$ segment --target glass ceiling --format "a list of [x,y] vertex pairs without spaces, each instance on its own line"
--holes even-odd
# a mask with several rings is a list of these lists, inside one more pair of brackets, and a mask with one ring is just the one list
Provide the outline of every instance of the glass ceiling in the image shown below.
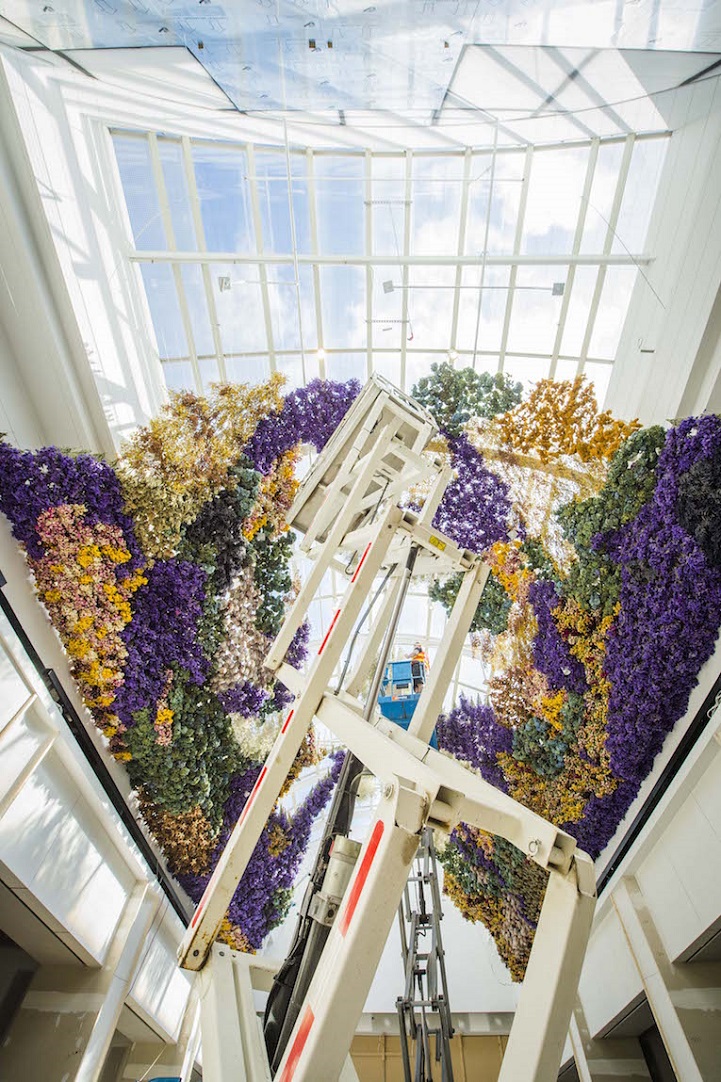
[[[492,372],[503,371],[527,386],[546,375],[562,379],[585,372],[603,401],[633,285],[654,254],[645,250],[646,234],[668,141],[667,132],[638,134],[622,131],[538,147],[494,128],[494,146],[475,149],[344,150],[296,146],[285,131],[284,144],[220,141],[114,129],[112,137],[127,217],[129,248],[154,334],[167,388],[203,390],[219,379],[254,383],[282,371],[291,389],[317,377],[366,380],[375,370],[408,391],[436,360]],[[426,584],[419,581],[410,590],[394,648],[401,657],[420,636],[432,657],[447,620],[441,605],[429,603]],[[446,709],[463,693],[483,696],[489,674],[468,640],[448,690]],[[330,570],[309,612],[313,643],[320,640],[347,584]]]
[[548,375],[563,379],[584,371],[604,398],[632,287],[650,257],[643,247],[668,137],[624,135],[539,147],[514,145],[466,151],[345,152],[173,138],[151,132],[114,131],[113,142],[132,235],[131,257],[141,276],[167,387],[203,390],[215,379],[259,382],[276,370],[285,374],[292,388],[318,376],[364,380],[376,370],[408,391],[436,360],[506,373],[527,384]]

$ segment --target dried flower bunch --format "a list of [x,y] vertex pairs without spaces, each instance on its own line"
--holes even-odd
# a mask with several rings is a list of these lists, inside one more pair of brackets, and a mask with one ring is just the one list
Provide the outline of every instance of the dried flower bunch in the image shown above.
[[[442,450],[455,472],[433,521],[436,527],[487,560],[492,574],[473,621],[474,648],[489,677],[484,701],[464,699],[437,724],[441,748],[570,833],[595,857],[607,844],[638,791],[667,735],[683,713],[721,625],[721,418],[709,416],[646,430],[599,412],[588,383],[541,381],[524,402],[510,380],[436,365],[415,391],[440,421]],[[24,453],[0,441],[0,504],[26,554],[39,595],[68,653],[81,694],[115,757],[125,762],[145,819],[185,889],[198,900],[262,766],[291,693],[262,669],[262,659],[296,588],[289,567],[293,541],[283,522],[296,490],[295,469],[299,442],[322,448],[359,391],[358,385],[316,381],[284,397],[276,378],[261,387],[220,386],[207,398],[177,394],[160,417],[135,435],[115,465],[51,448]],[[486,923],[514,979],[523,978],[545,887],[546,877],[509,843],[461,824],[444,847],[445,890],[468,919]],[[339,769],[337,758],[292,818],[276,807],[229,909],[223,935],[241,950],[254,950],[287,910],[293,881],[315,817],[326,804]],[[461,585],[458,577],[431,584],[431,597],[450,609]],[[286,785],[319,757],[311,734],[301,749]],[[301,667],[310,635],[307,624],[298,630],[286,658]]]
[[[667,734],[686,709],[700,669],[713,650],[721,622],[721,502],[717,496],[721,466],[721,419],[715,416],[690,419],[668,431],[619,421],[598,411],[591,387],[582,380],[560,383],[542,380],[524,401],[504,411],[469,416],[460,409],[466,377],[445,366],[422,382],[425,402],[449,396],[444,435],[458,474],[435,520],[464,545],[483,555],[493,571],[472,625],[478,650],[490,674],[485,702],[464,699],[437,724],[440,746],[526,805],[569,831],[594,858],[607,845],[651,768]],[[524,976],[545,879],[517,852],[510,860],[507,842],[461,826],[444,849],[445,890],[468,918],[485,922],[515,979]],[[429,594],[449,611],[461,585],[458,577],[432,584]]]
[[[284,519],[297,489],[295,469],[300,441],[321,449],[359,390],[358,386],[318,383],[283,398],[279,376],[260,386],[220,385],[207,397],[177,393],[156,420],[134,434],[114,465],[51,448],[26,453],[0,442],[0,504],[26,554],[39,596],[67,652],[82,697],[114,756],[125,763],[145,822],[165,852],[170,868],[197,901],[278,731],[278,714],[293,698],[261,665],[294,591],[289,566],[292,544]],[[277,808],[230,907],[225,929],[228,940],[254,950],[287,909],[292,883],[309,838],[312,821],[328,800],[338,770],[335,763],[292,819]],[[292,767],[285,788],[319,757],[311,732]],[[303,666],[310,627],[302,625],[288,650],[288,663]]]

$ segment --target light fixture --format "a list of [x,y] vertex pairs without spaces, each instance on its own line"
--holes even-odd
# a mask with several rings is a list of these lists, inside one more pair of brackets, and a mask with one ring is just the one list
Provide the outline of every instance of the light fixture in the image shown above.
[[[382,283],[384,293],[388,294],[398,291],[408,291],[418,289],[441,290],[455,290],[468,289],[477,291],[494,290],[510,290],[510,285],[472,285],[456,284],[450,285],[442,284],[436,285],[430,284],[396,285],[391,279]],[[563,296],[565,291],[565,282],[555,282],[548,286],[514,286],[514,291],[524,290],[529,291],[550,291],[553,296]]]

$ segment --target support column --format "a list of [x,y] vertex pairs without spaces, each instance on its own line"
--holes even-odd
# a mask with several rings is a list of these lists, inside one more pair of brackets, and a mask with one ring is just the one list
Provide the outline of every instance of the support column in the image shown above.
[[716,1010],[721,971],[718,965],[674,965],[670,962],[637,881],[630,877],[623,879],[612,895],[612,900],[640,975],[649,1005],[677,1077],[684,1082],[712,1082],[718,1078],[718,1014]]
[[157,897],[143,884],[131,895],[102,969],[65,966],[44,966],[36,973],[0,1054],[0,1076],[4,1082],[27,1082],[32,1078],[47,1082],[96,1082],[100,1077],[129,987],[135,974],[157,906]]
[[597,1041],[590,1036],[582,1006],[577,1003],[572,1016],[569,1031],[569,1037],[580,1082],[611,1082],[621,1077],[627,1082],[649,1082],[650,1076],[640,1045],[636,1037],[630,1037]]

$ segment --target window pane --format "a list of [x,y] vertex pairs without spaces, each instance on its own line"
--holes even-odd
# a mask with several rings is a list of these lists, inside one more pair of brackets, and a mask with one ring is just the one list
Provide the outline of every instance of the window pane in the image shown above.
[[132,231],[135,247],[141,250],[162,250],[168,247],[163,225],[158,196],[152,174],[148,141],[143,138],[134,138],[116,135],[113,140],[116,157]]
[[247,159],[245,152],[235,148],[218,145],[194,145],[193,150],[194,168],[207,249],[220,252],[247,252],[255,249],[255,242],[250,204]]
[[345,156],[321,155],[314,158],[319,251],[323,254],[362,254],[365,246],[364,187],[364,173],[365,165],[363,156]]
[[612,372],[612,365],[599,363],[587,362],[584,367],[584,373],[593,384],[599,408],[602,409],[604,404]]
[[548,376],[551,361],[525,357],[510,357],[505,358],[504,370],[513,380],[523,383],[525,393],[538,381]]
[[591,266],[578,266],[575,270],[575,276],[571,289],[561,348],[561,352],[566,355],[580,355],[588,321],[594,291],[598,275],[598,268]]
[[[285,154],[255,151],[255,164],[262,231],[263,252],[274,254],[286,254],[293,252],[293,242],[291,216],[289,202],[287,164]],[[304,254],[310,252],[310,223],[305,155],[291,154],[291,190],[297,251]]]
[[215,346],[208,311],[206,294],[202,271],[200,265],[187,264],[180,267],[190,318],[196,353],[201,356],[215,354]]
[[269,266],[268,271],[268,295],[274,348],[281,350],[299,350],[301,345],[298,315],[298,298],[293,267],[281,266]]
[[450,344],[450,331],[453,309],[455,277],[455,267],[431,266],[413,266],[410,271],[409,281],[410,287],[408,309],[409,318],[408,339],[413,342],[413,349],[448,349]]
[[469,254],[482,252],[485,246],[485,235],[491,187],[492,154],[479,154],[472,157],[471,174],[468,189],[468,205],[464,251]]
[[261,383],[268,379],[270,375],[270,364],[267,356],[258,356],[256,357],[226,357],[226,369],[228,381],[244,383],[253,385]]
[[[257,265],[232,265],[214,264],[212,272],[212,286],[218,318],[223,353],[266,352],[268,348]],[[220,280],[230,278],[231,288],[220,290]]]
[[581,199],[586,175],[589,150],[585,147],[538,151],[534,154],[523,227],[522,251],[532,254],[544,253],[558,254],[571,252],[581,204]]
[[584,230],[580,250],[585,253],[603,253],[623,152],[623,143],[607,145],[602,145],[599,149],[584,225]]
[[383,349],[400,348],[404,332],[404,326],[401,321],[403,317],[403,297],[409,295],[402,287],[403,277],[401,268],[397,266],[382,266],[374,269],[373,275],[372,310],[372,339],[374,347]]
[[367,370],[366,359],[366,353],[353,353],[329,354],[326,358],[326,370],[327,378],[344,382],[351,379],[356,379],[365,384]]
[[379,157],[372,160],[372,232],[374,253],[385,255],[399,254],[403,251],[405,214],[405,181],[406,163],[403,157]]
[[183,161],[182,148],[179,143],[163,139],[158,139],[158,149],[172,223],[176,249],[190,251],[197,249],[197,241],[194,228]]
[[440,156],[417,157],[413,160],[411,222],[411,254],[452,254],[457,251],[463,167],[463,156]]
[[219,382],[219,372],[217,358],[213,359],[199,360],[199,367],[201,378],[203,392],[207,394],[211,384]]
[[182,324],[179,303],[171,268],[166,264],[141,264],[141,271],[158,347],[160,359],[172,357],[183,357],[188,355],[188,345]]
[[191,363],[188,361],[163,362],[162,370],[166,386],[169,391],[183,391],[187,390],[196,391],[195,382]]
[[485,351],[497,351],[500,347],[507,300],[510,271],[509,267],[487,266],[483,278],[483,289],[481,300],[480,321],[478,311],[481,271],[480,267],[464,267],[462,275],[462,283],[464,287],[460,293],[457,338],[457,348],[463,350],[474,350],[476,346],[476,326],[478,322],[477,349]]
[[607,268],[602,294],[588,352],[590,357],[614,359],[637,273],[636,267],[616,267]]
[[286,383],[284,386],[284,394],[294,389],[304,386],[305,382],[303,375],[302,359],[300,354],[293,354],[282,356],[276,356],[276,369],[286,377]]
[[401,380],[400,371],[400,353],[382,353],[374,352],[372,361],[373,365],[373,370],[383,376],[396,386],[400,387]]
[[565,285],[568,267],[520,266],[517,272],[507,347],[510,352],[551,354],[554,346],[563,298],[562,295],[554,296],[552,291],[555,284]]
[[662,167],[668,144],[668,139],[638,140],[635,144],[612,248],[613,252],[629,251],[635,254],[642,254]]
[[525,165],[525,154],[517,153],[499,153],[497,157],[493,181],[491,200],[491,219],[488,248],[490,253],[509,253],[513,250]]
[[349,349],[365,348],[367,336],[366,329],[365,292],[365,268],[350,266],[327,266],[320,268],[323,332],[326,345],[332,348]]

